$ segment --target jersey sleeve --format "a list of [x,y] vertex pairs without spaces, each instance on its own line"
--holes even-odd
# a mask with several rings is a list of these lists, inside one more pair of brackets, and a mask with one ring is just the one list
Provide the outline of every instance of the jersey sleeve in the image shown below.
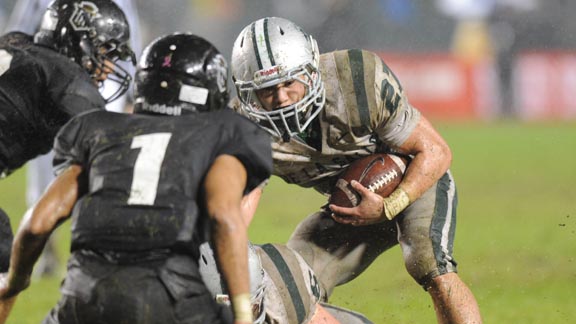
[[37,48],[37,61],[42,67],[46,79],[48,95],[55,104],[56,108],[70,117],[85,112],[95,110],[104,110],[106,103],[94,82],[86,71],[77,64],[71,61],[62,55],[46,49],[41,48]]
[[84,112],[95,110],[104,110],[106,103],[95,86],[91,84],[91,81],[86,79],[83,75],[79,75],[68,86],[68,87],[59,100],[60,104],[59,106],[64,112],[70,116],[74,116]]
[[54,173],[58,174],[72,164],[82,165],[86,160],[87,153],[82,144],[82,138],[86,128],[84,122],[84,114],[73,118],[60,129],[54,141],[54,157],[53,161]]
[[418,123],[420,118],[420,112],[408,103],[408,99],[398,79],[384,61],[374,53],[364,51],[364,55],[370,60],[373,60],[373,71],[366,71],[373,75],[375,94],[375,105],[376,111],[371,114],[371,126],[377,135],[379,139],[385,143],[397,146],[401,145],[410,135]]
[[378,55],[369,51],[358,49],[350,49],[331,52],[322,55],[321,59],[322,75],[326,88],[326,104],[329,108],[324,113],[329,124],[331,141],[336,142],[341,142],[340,137],[344,138],[352,133],[355,142],[360,141],[365,135],[374,135],[387,146],[399,146],[407,139],[419,121],[420,113],[408,103],[407,97],[399,81],[390,69]]
[[271,141],[267,133],[263,131],[260,127],[246,118],[230,110],[231,120],[229,125],[224,125],[224,128],[230,131],[226,137],[219,151],[219,154],[226,154],[234,156],[239,159],[246,169],[248,175],[246,193],[251,191],[269,178],[272,171],[272,164]]

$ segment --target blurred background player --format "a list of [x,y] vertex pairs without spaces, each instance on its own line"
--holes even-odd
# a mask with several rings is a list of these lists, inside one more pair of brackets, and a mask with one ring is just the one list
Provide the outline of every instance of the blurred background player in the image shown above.
[[377,152],[394,152],[411,156],[412,160],[401,183],[390,196],[383,198],[353,181],[352,185],[362,196],[361,204],[351,209],[332,205],[309,216],[301,222],[291,236],[287,245],[299,253],[313,268],[325,290],[331,295],[334,287],[352,280],[366,269],[381,253],[398,244],[402,249],[406,270],[432,297],[438,323],[481,323],[478,306],[472,293],[456,273],[456,263],[452,255],[455,230],[457,197],[453,177],[449,171],[452,155],[447,143],[420,112],[409,104],[402,87],[393,73],[375,53],[356,49],[335,51],[320,55],[316,41],[298,26],[284,18],[270,17],[257,20],[244,28],[235,41],[232,53],[232,72],[239,99],[238,109],[256,121],[273,136],[274,174],[288,182],[304,187],[313,187],[321,193],[329,195],[340,173],[355,159]]
[[[314,272],[299,254],[285,245],[273,244],[254,245],[249,244],[249,262],[251,301],[255,324],[288,324],[292,323],[307,324],[368,324],[373,323],[360,314],[334,305],[324,303],[327,298]],[[212,250],[206,242],[200,248],[200,272],[208,288],[218,302],[224,304],[228,304],[228,296],[222,288],[224,286],[216,265]]]
[[115,95],[121,94],[128,89],[131,78],[125,70],[115,63],[122,61],[135,62],[134,54],[127,43],[130,35],[128,23],[121,10],[113,3],[106,0],[96,0],[90,3],[66,0],[57,0],[45,12],[41,28],[34,36],[19,32],[10,32],[0,37],[0,178],[6,176],[31,159],[50,150],[57,131],[74,115],[96,109],[103,109],[106,102],[98,90],[98,84],[109,78],[115,80],[117,85]]
[[[30,34],[36,33],[40,27],[44,13],[53,0],[17,0],[11,14],[8,18],[5,27],[5,32],[18,31]],[[53,154],[52,152],[40,156],[28,162],[26,172],[27,170],[26,200],[28,207],[32,206],[39,198],[47,186],[54,178],[52,167]],[[123,12],[130,26],[130,36],[129,43],[132,50],[138,55],[141,50],[141,38],[139,24],[139,17],[135,0],[113,0]],[[35,269],[35,275],[42,276],[56,275],[59,263],[54,241],[57,237],[53,235]],[[106,103],[106,110],[118,112],[125,112],[131,108],[132,95],[130,89],[114,100]],[[99,90],[105,98],[111,96],[117,87],[116,82],[105,80]],[[134,65],[127,62],[119,62],[120,66],[127,71],[129,75],[133,75]]]
[[29,284],[32,267],[51,232],[75,210],[68,272],[61,289],[62,299],[46,319],[44,323],[68,323],[80,316],[85,320],[111,323],[228,323],[219,317],[218,307],[203,283],[198,271],[199,243],[210,240],[215,246],[220,271],[224,274],[234,310],[234,323],[251,324],[247,248],[247,227],[242,218],[240,205],[244,194],[268,179],[272,165],[269,138],[259,127],[228,108],[227,62],[211,43],[193,34],[171,34],[152,41],[140,60],[135,81],[135,114],[120,114],[104,111],[84,114],[73,119],[60,131],[55,143],[55,165],[59,175],[39,201],[29,212],[16,236],[8,278],[0,288],[0,297],[5,300],[17,294]]

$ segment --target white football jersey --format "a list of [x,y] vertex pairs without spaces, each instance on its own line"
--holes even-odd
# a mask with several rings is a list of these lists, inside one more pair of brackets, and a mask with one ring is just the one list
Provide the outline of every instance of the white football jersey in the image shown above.
[[287,182],[297,184],[304,187],[313,187],[321,193],[327,195],[341,171],[357,158],[374,153],[390,151],[393,147],[401,145],[409,136],[419,122],[420,112],[410,105],[399,81],[378,55],[369,51],[353,49],[336,51],[322,54],[320,58],[320,69],[326,90],[326,103],[318,118],[321,131],[321,146],[318,150],[297,137],[292,137],[288,143],[279,138],[274,138],[272,143],[274,163],[274,174],[282,178]]

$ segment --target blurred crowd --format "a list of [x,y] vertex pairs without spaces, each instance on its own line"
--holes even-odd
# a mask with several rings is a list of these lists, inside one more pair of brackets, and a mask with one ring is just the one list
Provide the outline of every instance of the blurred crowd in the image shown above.
[[[321,51],[352,47],[407,51],[443,51],[451,48],[455,29],[460,20],[471,18],[482,20],[498,29],[500,38],[495,40],[501,47],[514,40],[517,46],[524,48],[576,48],[576,22],[570,16],[576,9],[576,2],[565,0],[440,0],[433,1],[417,0],[294,0],[290,1],[276,0],[173,0],[165,2],[146,0],[136,0],[140,17],[140,29],[145,43],[165,33],[177,30],[191,31],[212,40],[225,53],[229,53],[234,39],[240,29],[253,20],[265,16],[280,16],[293,20],[318,38]],[[16,0],[3,0],[0,6],[0,28],[6,24]]]
[[[277,16],[290,19],[316,37],[321,52],[347,48],[362,48],[380,52],[419,53],[452,53],[474,59],[489,59],[494,62],[500,90],[500,110],[503,115],[514,115],[514,102],[513,69],[518,53],[529,50],[576,49],[576,22],[570,13],[576,12],[576,1],[562,0],[382,0],[290,0],[172,0],[168,1],[130,0],[136,4],[139,18],[138,30],[141,44],[146,44],[157,37],[175,31],[189,31],[209,39],[229,59],[235,37],[242,28],[256,19],[267,16]],[[3,0],[0,6],[0,30],[9,25],[13,7],[19,0]],[[138,55],[140,46],[134,46]]]

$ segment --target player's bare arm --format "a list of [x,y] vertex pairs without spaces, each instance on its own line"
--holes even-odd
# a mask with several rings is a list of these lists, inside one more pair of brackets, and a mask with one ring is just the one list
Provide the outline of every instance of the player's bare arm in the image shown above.
[[[0,299],[0,324],[4,324],[5,323],[10,312],[16,300],[16,296],[15,296],[5,299]],[[4,282],[6,279],[5,273],[1,274],[0,275],[0,286],[4,286]]]
[[[357,225],[367,225],[393,218],[409,204],[417,199],[437,181],[449,168],[452,158],[451,150],[445,141],[425,117],[421,116],[420,120],[414,130],[408,138],[398,149],[401,153],[410,154],[413,158],[407,169],[403,179],[396,190],[387,198],[382,198],[355,181],[351,183],[352,187],[359,192],[362,198],[358,206],[351,208],[345,208],[330,204],[330,208],[335,214],[344,215],[345,217],[334,216],[337,221],[348,224]],[[386,207],[387,199],[392,208],[397,208],[392,213],[387,214]]]
[[248,269],[248,259],[246,246],[248,245],[247,232],[247,226],[242,216],[241,206],[244,189],[246,185],[247,174],[241,162],[233,156],[227,155],[221,155],[215,161],[205,179],[206,201],[208,213],[214,223],[213,238],[217,254],[216,258],[228,286],[235,315],[236,323],[251,323],[252,316],[250,302],[250,293]]
[[[0,298],[4,306],[10,306],[4,311],[9,311],[16,295],[29,286],[33,267],[41,253],[50,235],[70,214],[79,194],[78,177],[83,169],[77,165],[73,165],[61,173],[49,187],[42,197],[26,214],[15,237],[11,258],[11,265],[5,280],[0,280]],[[0,318],[9,315],[7,314],[0,314]]]
[[409,137],[399,148],[403,152],[414,156],[406,171],[406,173],[399,187],[406,191],[411,202],[417,199],[446,173],[450,166],[452,159],[452,153],[447,143],[424,116],[421,116],[418,124],[415,129]]

